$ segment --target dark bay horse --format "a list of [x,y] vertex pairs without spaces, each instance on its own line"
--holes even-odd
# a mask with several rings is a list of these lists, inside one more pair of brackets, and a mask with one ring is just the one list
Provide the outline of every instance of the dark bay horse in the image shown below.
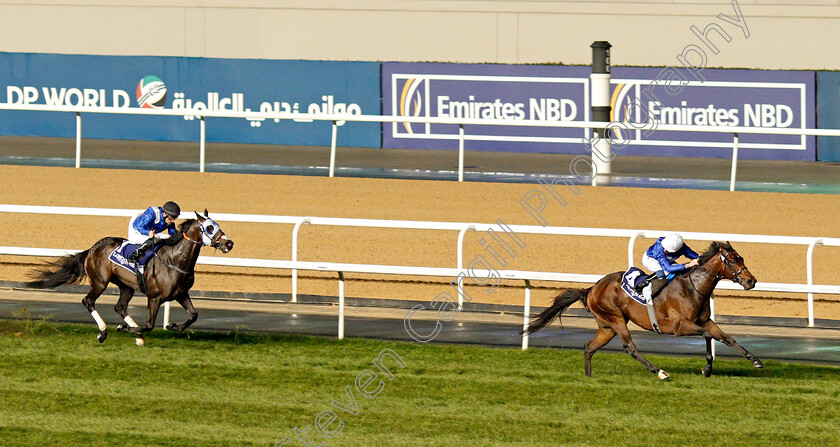
[[[713,242],[705,253],[700,256],[698,265],[678,275],[654,297],[655,313],[662,333],[678,336],[701,335],[705,337],[707,365],[701,370],[706,377],[711,376],[713,356],[711,352],[713,338],[731,347],[751,361],[757,369],[765,366],[759,359],[739,345],[733,338],[722,331],[711,318],[710,297],[720,279],[730,279],[748,291],[755,286],[756,280],[744,264],[743,258],[727,243]],[[525,332],[530,334],[541,329],[575,302],[582,300],[584,307],[593,314],[599,328],[594,338],[584,346],[586,376],[591,376],[591,358],[596,351],[605,345],[617,334],[622,338],[624,351],[661,379],[667,379],[669,375],[644,358],[636,349],[626,323],[630,321],[649,331],[653,330],[646,307],[628,296],[621,288],[622,272],[615,272],[600,279],[593,287],[586,289],[570,289],[557,296],[551,306],[535,317]]]
[[54,288],[64,284],[79,284],[87,276],[91,289],[81,302],[96,321],[100,330],[97,338],[101,344],[107,338],[107,327],[95,307],[95,302],[111,282],[119,287],[120,295],[115,309],[127,325],[118,325],[117,330],[137,335],[137,345],[144,346],[143,333],[152,330],[161,304],[173,300],[178,302],[189,314],[188,320],[181,324],[170,323],[165,329],[181,332],[197,320],[197,313],[192,303],[188,292],[195,282],[194,271],[201,246],[211,246],[227,253],[232,249],[234,244],[204,210],[204,217],[196,213],[197,219],[184,221],[179,227],[179,234],[165,241],[145,267],[144,276],[146,284],[148,301],[147,305],[148,317],[145,326],[140,327],[127,312],[128,303],[140,288],[135,274],[109,261],[109,256],[125,239],[116,237],[107,237],[98,241],[88,250],[65,256],[29,273],[33,280],[25,285],[32,288]]

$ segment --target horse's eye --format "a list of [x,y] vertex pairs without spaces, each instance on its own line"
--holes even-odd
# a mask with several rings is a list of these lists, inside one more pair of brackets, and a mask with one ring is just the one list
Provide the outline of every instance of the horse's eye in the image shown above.
[[213,225],[208,225],[206,229],[206,230],[208,233],[212,233],[214,232],[214,228]]

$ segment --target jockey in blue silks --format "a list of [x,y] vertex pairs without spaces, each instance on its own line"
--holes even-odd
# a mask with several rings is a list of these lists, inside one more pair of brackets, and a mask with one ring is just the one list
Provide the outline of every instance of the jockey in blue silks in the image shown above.
[[[682,236],[676,233],[672,233],[667,236],[660,238],[643,254],[642,261],[643,266],[653,272],[636,286],[637,292],[641,293],[649,300],[666,285],[668,281],[662,281],[655,292],[648,286],[654,278],[665,278],[669,275],[697,265],[699,256],[683,240]],[[692,260],[684,265],[674,262],[683,255]]]
[[169,238],[177,233],[174,223],[175,219],[180,215],[180,208],[175,202],[169,201],[164,204],[163,207],[150,207],[130,220],[128,227],[128,243],[141,244],[140,247],[129,256],[127,260],[135,263],[150,249],[154,246],[157,241]]

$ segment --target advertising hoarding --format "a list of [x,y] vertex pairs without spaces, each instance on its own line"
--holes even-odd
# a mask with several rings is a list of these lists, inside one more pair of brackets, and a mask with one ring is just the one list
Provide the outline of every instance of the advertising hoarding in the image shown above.
[[[0,53],[0,102],[16,104],[40,104],[172,109],[191,108],[213,110],[342,113],[380,115],[379,63],[360,62],[287,61],[196,58]],[[207,118],[207,141],[220,142],[303,145],[330,145],[331,122],[262,121],[226,118]],[[198,141],[200,128],[194,118],[107,114],[83,115],[83,137],[171,141]],[[75,118],[69,113],[2,111],[0,115],[0,134],[63,137],[75,136]],[[379,123],[345,122],[338,132],[338,145],[379,148],[381,133]]]

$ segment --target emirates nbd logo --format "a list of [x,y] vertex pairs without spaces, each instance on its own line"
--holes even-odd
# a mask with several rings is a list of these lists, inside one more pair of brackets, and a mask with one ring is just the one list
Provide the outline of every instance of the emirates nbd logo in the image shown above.
[[[428,80],[420,78],[409,78],[400,80],[402,84],[398,105],[398,116],[411,117],[429,116],[428,106],[426,100],[428,96]],[[399,129],[409,134],[415,133],[415,125],[421,133],[422,131],[424,124],[418,123],[409,123],[405,122],[400,125],[405,129]]]
[[141,79],[137,86],[136,95],[137,105],[142,108],[164,108],[166,103],[167,88],[164,82],[156,76],[152,75],[148,75]]

